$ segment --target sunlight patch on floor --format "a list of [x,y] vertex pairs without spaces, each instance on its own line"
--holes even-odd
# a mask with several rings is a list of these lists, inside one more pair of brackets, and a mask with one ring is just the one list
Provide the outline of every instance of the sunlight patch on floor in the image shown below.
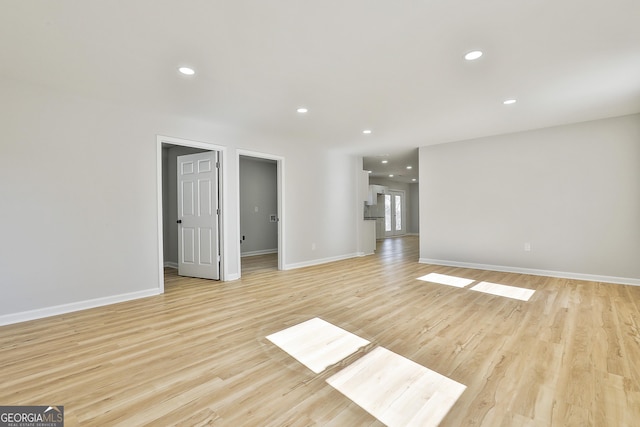
[[[326,382],[387,426],[438,426],[465,389],[465,385],[461,384],[382,347],[378,347],[327,379]],[[268,336],[269,340],[317,374],[350,355],[370,342],[319,318],[314,318]]]
[[516,299],[528,302],[535,292],[535,290],[498,284],[487,282],[481,282],[469,289],[494,295]]
[[437,426],[446,415],[464,391],[466,386],[428,369],[410,360],[381,347],[378,347],[371,352],[326,380],[332,386],[379,420],[388,426]]
[[266,338],[317,374],[322,372],[328,367],[340,361],[355,352],[360,348],[367,345],[368,341],[338,327],[319,318],[314,318],[304,322],[268,336]]
[[454,276],[447,275],[435,273],[431,273],[416,279],[419,280],[431,282],[461,288],[463,288],[476,281],[472,279],[467,279]]

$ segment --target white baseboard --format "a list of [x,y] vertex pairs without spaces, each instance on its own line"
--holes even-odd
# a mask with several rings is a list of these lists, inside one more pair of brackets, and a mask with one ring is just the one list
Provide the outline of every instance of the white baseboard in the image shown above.
[[[235,274],[231,274],[223,275],[223,277],[221,277],[221,281],[229,281],[238,280],[240,277],[240,275],[236,273]],[[177,270],[178,268],[178,264],[174,262],[164,262],[164,267],[172,268]]]
[[239,273],[236,273],[232,274],[228,274],[224,277],[223,281],[232,281],[240,279],[241,275]]
[[241,253],[241,257],[246,257],[262,255],[277,253],[278,253],[278,248],[273,248],[275,249],[270,249],[254,251],[244,252]]
[[353,258],[360,256],[358,253],[348,254],[339,256],[320,259],[291,264],[288,264],[284,266],[283,270],[289,270],[306,267],[328,263]]
[[147,297],[161,294],[158,288],[154,288],[145,290],[129,293],[71,303],[38,309],[4,315],[0,316],[0,326],[23,322],[63,314],[84,310]]
[[616,277],[614,276],[605,276],[577,273],[535,269],[503,266],[480,264],[454,261],[420,258],[418,263],[466,268],[513,273],[562,278],[589,281],[610,283],[627,285],[640,286],[640,279]]

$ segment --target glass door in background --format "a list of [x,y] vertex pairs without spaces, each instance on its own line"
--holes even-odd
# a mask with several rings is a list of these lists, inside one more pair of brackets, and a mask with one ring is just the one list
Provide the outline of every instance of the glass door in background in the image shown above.
[[385,227],[385,237],[403,235],[406,233],[405,218],[406,218],[405,211],[405,192],[401,190],[390,190],[384,195]]

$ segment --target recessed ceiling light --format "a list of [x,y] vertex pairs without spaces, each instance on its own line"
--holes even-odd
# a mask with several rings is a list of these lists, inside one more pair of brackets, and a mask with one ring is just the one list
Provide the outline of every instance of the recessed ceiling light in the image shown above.
[[469,53],[465,54],[464,58],[469,61],[475,60],[479,58],[483,55],[483,52],[478,50],[474,50],[476,51],[467,52]]
[[411,167],[410,165],[405,168],[408,170],[412,169],[412,165]]
[[388,160],[382,160],[381,163],[383,164],[387,164],[388,162]]
[[181,67],[177,70],[181,73],[185,75],[189,75],[190,76],[195,74],[195,70],[191,68],[187,67]]
[[308,111],[308,109],[304,107],[301,107],[296,110],[299,113],[307,113]]
[[367,173],[371,174],[373,171],[372,170],[368,170]]
[[514,104],[518,101],[515,99],[510,99],[503,101],[504,106],[505,105],[509,105]]
[[416,182],[417,180],[418,179],[414,178],[413,177],[412,182]]
[[389,175],[390,179],[391,178],[395,176],[392,174]]
[[361,132],[364,134],[370,134],[373,132],[369,129],[366,129]]

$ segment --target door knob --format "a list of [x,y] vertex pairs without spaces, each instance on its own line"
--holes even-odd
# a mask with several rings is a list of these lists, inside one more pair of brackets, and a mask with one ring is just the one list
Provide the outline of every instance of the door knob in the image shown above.
[[177,220],[177,223],[180,224],[182,223],[182,220]]

